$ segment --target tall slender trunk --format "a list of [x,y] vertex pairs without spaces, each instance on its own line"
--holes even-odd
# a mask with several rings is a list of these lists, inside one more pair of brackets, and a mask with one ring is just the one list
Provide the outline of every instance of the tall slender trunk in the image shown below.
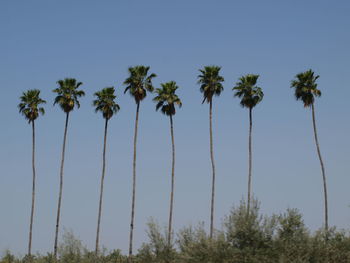
[[210,151],[212,170],[212,187],[211,206],[211,213],[210,220],[211,218],[210,227],[210,238],[214,237],[213,236],[214,224],[214,209],[215,189],[215,165],[214,160],[213,145],[213,141],[212,122],[212,100],[210,100],[209,118],[210,128]]
[[138,102],[137,105],[135,123],[134,140],[134,144],[133,163],[133,179],[132,198],[131,217],[130,229],[129,246],[129,256],[128,261],[131,263],[132,261],[133,240],[134,221],[135,211],[135,204],[136,184],[136,154],[137,138],[138,124],[139,110],[140,102]]
[[106,117],[105,124],[104,137],[103,156],[102,173],[100,185],[100,193],[99,202],[98,219],[97,226],[96,243],[95,252],[96,256],[98,254],[99,246],[99,241],[100,225],[102,210],[103,193],[104,185],[105,172],[106,160],[106,148],[107,134],[108,124],[108,120]]
[[252,108],[249,108],[249,144],[248,148],[249,154],[249,158],[248,177],[248,191],[247,208],[247,214],[248,216],[250,211],[251,195],[251,188],[252,170]]
[[61,160],[60,173],[60,179],[59,194],[57,211],[56,226],[55,232],[54,251],[54,257],[56,261],[57,259],[57,255],[58,239],[59,225],[60,219],[61,203],[62,199],[63,181],[63,172],[64,164],[65,152],[66,140],[67,132],[69,117],[69,112],[67,112],[66,115],[63,143]]
[[173,209],[174,197],[174,179],[175,173],[175,145],[174,141],[173,122],[172,115],[170,115],[170,128],[171,132],[172,150],[172,165],[171,182],[171,186],[170,205],[169,219],[168,234],[168,246],[170,249],[171,244],[172,226]]
[[32,170],[33,174],[32,181],[32,193],[31,212],[30,221],[29,234],[28,253],[29,256],[31,256],[32,238],[33,218],[34,218],[35,198],[35,192],[36,180],[35,161],[35,128],[34,119],[32,122]]
[[322,173],[323,182],[324,194],[324,209],[325,209],[324,213],[325,224],[326,238],[327,240],[328,234],[328,206],[327,189],[326,178],[324,165],[321,154],[318,139],[317,132],[315,115],[314,104],[312,104],[312,118],[313,122],[314,136],[317,149],[317,151],[321,167]]

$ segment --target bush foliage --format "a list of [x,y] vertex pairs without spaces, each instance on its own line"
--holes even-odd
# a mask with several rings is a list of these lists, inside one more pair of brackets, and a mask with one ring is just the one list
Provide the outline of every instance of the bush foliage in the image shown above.
[[[350,263],[350,237],[349,233],[332,228],[326,233],[322,230],[312,233],[306,228],[301,215],[297,209],[289,209],[281,215],[263,216],[259,211],[259,203],[254,200],[248,214],[244,202],[230,211],[229,215],[225,217],[221,231],[217,229],[214,236],[211,240],[202,223],[195,226],[188,226],[179,231],[169,247],[167,238],[166,229],[162,229],[153,219],[148,224],[148,232],[149,241],[143,244],[133,259],[133,263],[248,263]],[[63,240],[59,247],[59,263],[128,263],[127,256],[123,255],[119,249],[109,252],[104,250],[97,256],[86,248],[69,230],[63,236]],[[30,258],[26,257],[19,259],[8,251],[3,256],[0,263],[55,263],[52,254],[34,256]]]

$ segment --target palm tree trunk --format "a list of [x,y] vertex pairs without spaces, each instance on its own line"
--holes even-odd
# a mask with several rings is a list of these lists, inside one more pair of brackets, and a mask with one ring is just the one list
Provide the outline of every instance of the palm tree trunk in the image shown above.
[[133,240],[134,221],[135,211],[135,204],[136,184],[136,156],[137,136],[138,126],[139,108],[140,104],[138,101],[137,105],[135,123],[134,140],[134,144],[133,163],[133,181],[132,198],[131,217],[130,229],[129,246],[129,262],[131,263],[132,261]]
[[102,209],[103,194],[104,184],[105,171],[106,161],[106,148],[107,134],[108,124],[108,120],[106,117],[105,124],[104,139],[103,154],[103,158],[102,173],[100,187],[100,195],[99,202],[98,219],[97,226],[96,243],[95,252],[96,256],[98,254],[99,246],[99,241],[100,225]]
[[317,151],[321,167],[322,173],[323,182],[324,194],[324,200],[325,216],[324,214],[325,220],[325,224],[326,238],[327,240],[328,232],[328,206],[327,189],[326,178],[324,165],[321,154],[318,139],[317,132],[315,115],[314,104],[312,104],[312,118],[313,122],[314,136],[317,149]]
[[252,169],[252,108],[249,108],[249,144],[248,148],[249,154],[249,158],[248,177],[248,191],[247,208],[247,214],[248,216],[250,211],[251,195],[251,187]]
[[30,256],[31,256],[32,238],[33,218],[34,218],[35,198],[35,192],[36,180],[35,161],[35,128],[34,119],[32,122],[32,170],[33,174],[32,181],[32,194],[31,211],[30,222],[29,235],[28,254]]
[[210,152],[212,168],[212,187],[211,206],[211,213],[210,232],[210,238],[214,237],[213,236],[214,224],[214,209],[215,189],[215,167],[214,160],[213,145],[213,141],[212,122],[212,100],[210,100],[209,118],[210,128]]
[[174,141],[173,122],[172,115],[170,115],[170,124],[171,132],[172,150],[172,167],[171,182],[171,186],[170,205],[169,221],[168,232],[168,246],[170,250],[171,243],[172,225],[173,208],[174,198],[174,184],[175,160],[175,145]]
[[67,112],[66,115],[65,127],[64,134],[62,152],[61,161],[60,174],[60,178],[59,195],[57,211],[56,226],[55,235],[54,252],[54,256],[55,260],[57,260],[57,256],[58,238],[59,227],[60,217],[61,203],[62,199],[63,181],[63,174],[64,162],[65,152],[66,140],[67,132],[69,117],[69,112]]

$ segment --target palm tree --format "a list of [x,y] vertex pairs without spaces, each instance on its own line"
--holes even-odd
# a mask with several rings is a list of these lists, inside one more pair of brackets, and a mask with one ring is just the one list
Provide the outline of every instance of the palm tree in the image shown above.
[[178,96],[174,92],[179,88],[174,80],[170,82],[164,83],[161,84],[162,88],[157,88],[156,90],[157,96],[152,100],[157,102],[156,109],[157,110],[161,109],[161,112],[167,116],[169,116],[170,121],[170,125],[172,148],[172,164],[171,183],[170,206],[169,218],[168,233],[168,247],[170,248],[171,244],[172,222],[173,208],[174,192],[175,158],[175,148],[173,126],[173,120],[172,116],[176,113],[175,105],[182,106],[182,103]]
[[101,112],[105,121],[104,139],[103,150],[103,156],[102,173],[100,187],[100,193],[99,204],[98,215],[97,228],[96,241],[95,254],[98,254],[99,247],[99,243],[100,223],[102,211],[103,192],[105,172],[106,160],[106,148],[107,136],[108,122],[111,117],[118,112],[120,108],[118,104],[115,102],[116,96],[114,93],[115,91],[114,87],[108,87],[94,93],[97,98],[93,102],[93,106],[95,106],[95,112]]
[[61,202],[62,198],[63,180],[63,173],[65,154],[66,139],[69,117],[70,112],[74,109],[75,106],[80,107],[80,103],[78,98],[85,95],[84,91],[78,89],[82,84],[82,82],[78,82],[73,78],[66,78],[63,80],[56,81],[59,87],[53,90],[53,92],[58,94],[54,101],[54,105],[58,104],[66,115],[65,127],[64,132],[62,152],[61,160],[60,173],[60,181],[57,214],[55,230],[54,253],[54,258],[57,259],[57,253],[58,237],[60,217]]
[[203,94],[203,104],[206,100],[209,105],[209,113],[210,135],[210,152],[212,168],[212,188],[211,205],[210,228],[210,239],[213,235],[214,221],[214,209],[215,187],[215,168],[213,148],[213,143],[212,120],[212,100],[214,95],[219,96],[223,90],[223,86],[221,82],[225,79],[221,76],[219,74],[221,67],[215,66],[205,66],[204,69],[199,70],[201,74],[197,76],[199,79],[197,83],[201,85],[200,90]]
[[136,180],[136,150],[137,138],[138,122],[140,102],[145,98],[148,92],[153,92],[154,88],[152,84],[152,79],[157,75],[153,73],[148,76],[149,66],[137,66],[133,67],[129,67],[129,77],[123,82],[127,86],[124,92],[125,94],[128,90],[129,93],[134,99],[136,103],[136,117],[135,121],[134,142],[133,165],[133,177],[132,196],[131,219],[130,228],[129,251],[129,262],[132,262],[133,236],[134,225],[135,207]]
[[328,207],[327,188],[325,170],[323,160],[321,155],[317,132],[314,105],[315,97],[321,97],[321,90],[317,89],[317,85],[316,81],[319,77],[319,75],[315,75],[313,71],[310,69],[306,71],[295,75],[296,79],[292,80],[291,84],[291,88],[295,88],[295,96],[296,100],[301,100],[303,103],[305,108],[311,108],[312,112],[312,116],[314,135],[317,151],[321,167],[323,181],[324,195],[324,213],[325,227],[326,235],[328,232]]
[[247,215],[249,215],[251,199],[251,189],[252,167],[252,110],[258,103],[262,101],[264,95],[262,89],[256,85],[259,75],[247,74],[247,75],[240,77],[236,85],[233,89],[235,91],[234,96],[241,98],[240,106],[250,109],[249,110],[249,157],[248,180],[248,190],[247,211]]
[[44,114],[45,112],[43,107],[40,107],[40,104],[44,104],[47,102],[40,98],[40,90],[35,89],[33,90],[29,90],[23,93],[19,100],[21,101],[18,106],[19,111],[25,118],[28,122],[32,124],[32,196],[31,209],[30,220],[29,235],[28,252],[28,256],[31,257],[32,237],[33,220],[34,216],[35,200],[36,173],[35,166],[35,121],[39,116],[39,114]]

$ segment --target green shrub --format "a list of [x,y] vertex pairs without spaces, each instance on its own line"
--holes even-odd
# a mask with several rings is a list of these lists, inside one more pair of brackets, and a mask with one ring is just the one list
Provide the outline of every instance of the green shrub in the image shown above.
[[[264,216],[260,214],[258,200],[253,200],[248,214],[243,200],[238,207],[232,209],[223,222],[222,230],[215,230],[213,238],[210,238],[206,231],[203,223],[197,225],[182,228],[168,246],[167,228],[162,228],[152,219],[148,224],[148,242],[144,243],[133,258],[133,263],[350,263],[350,237],[349,232],[341,231],[331,228],[326,234],[323,229],[312,233],[306,228],[301,215],[297,209],[289,209],[281,215]],[[72,231],[65,231],[58,249],[59,261],[55,262],[53,254],[37,255],[20,259],[6,251],[2,257],[1,263],[128,263],[128,257],[122,254],[120,250],[115,250],[108,252],[105,248],[97,255],[85,247],[79,239],[75,237]]]

